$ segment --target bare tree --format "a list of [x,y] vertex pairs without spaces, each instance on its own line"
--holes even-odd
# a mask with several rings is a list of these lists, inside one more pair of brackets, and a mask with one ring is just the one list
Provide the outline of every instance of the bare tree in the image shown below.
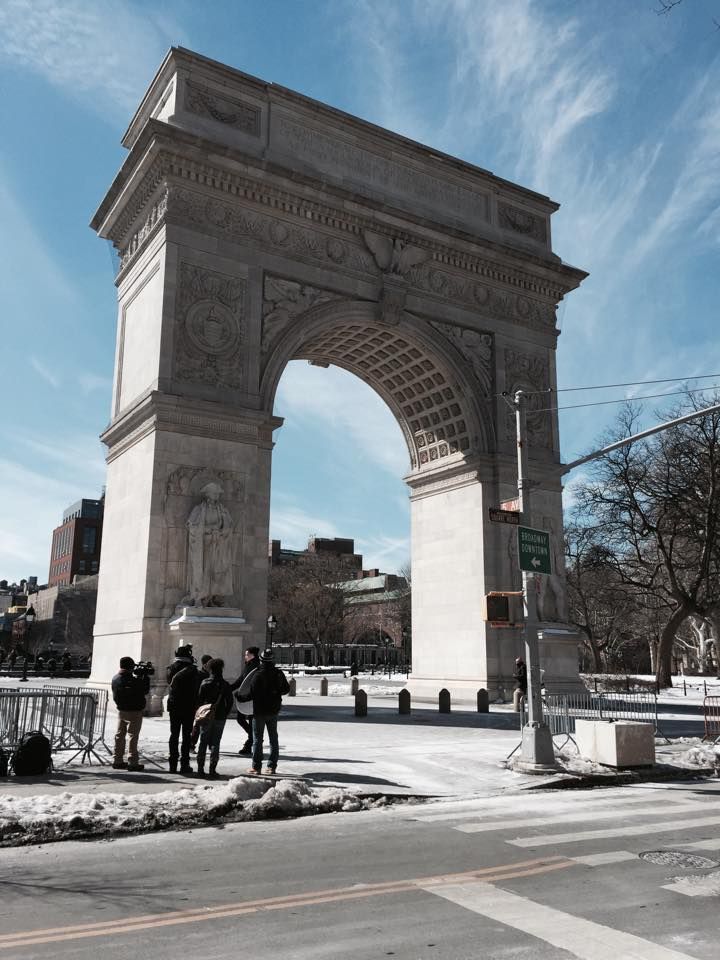
[[[608,561],[624,585],[633,589],[637,596],[654,597],[666,612],[656,650],[656,677],[660,686],[671,686],[673,644],[682,624],[692,615],[720,621],[719,549],[720,515],[720,413],[716,412],[670,429],[648,439],[606,454],[592,468],[592,479],[580,486],[578,493],[578,515],[593,532],[593,538],[604,545]],[[638,415],[629,405],[619,414],[615,439],[634,433]],[[699,409],[691,396],[674,415]]]

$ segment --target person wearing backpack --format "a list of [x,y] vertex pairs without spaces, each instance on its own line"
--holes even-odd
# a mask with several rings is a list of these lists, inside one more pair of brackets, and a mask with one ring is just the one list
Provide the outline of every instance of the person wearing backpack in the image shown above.
[[[138,677],[135,673],[135,662],[131,656],[121,657],[119,663],[119,672],[112,678],[111,685],[113,697],[118,713],[118,725],[115,737],[113,768],[134,771],[144,771],[144,765],[139,762],[138,743],[146,701],[146,696],[150,688],[150,677],[144,670]],[[128,761],[124,761],[126,735],[129,736]]]
[[229,683],[223,677],[224,663],[222,659],[217,658],[209,661],[206,667],[210,676],[201,683],[198,694],[198,708],[210,704],[210,710],[201,723],[199,740],[197,750],[197,768],[198,776],[205,777],[205,761],[208,749],[210,753],[208,777],[215,778],[219,755],[220,744],[227,716],[233,707],[233,698]]
[[[244,653],[244,665],[240,676],[230,685],[233,692],[239,689],[248,676],[259,667],[259,646],[249,646]],[[246,712],[238,704],[237,721],[246,734],[246,741],[239,751],[240,756],[252,756],[252,707],[248,704]]]
[[[167,668],[166,674],[169,687],[169,692],[167,704],[170,720],[169,759],[169,771],[176,774],[178,767],[178,760],[180,760],[180,774],[192,777],[193,772],[190,762],[191,740],[194,716],[197,703],[198,691],[204,676],[196,667],[190,644],[177,648],[173,662]],[[179,740],[182,735],[181,746],[179,751]]]
[[261,654],[259,669],[250,674],[238,689],[235,695],[239,703],[253,701],[253,719],[252,723],[253,735],[252,767],[246,772],[251,775],[257,775],[261,773],[263,754],[263,742],[265,730],[267,729],[270,746],[269,756],[265,773],[275,775],[279,758],[279,745],[277,727],[277,720],[282,704],[282,696],[289,692],[289,685],[284,673],[274,664],[274,654],[272,650],[266,650]]

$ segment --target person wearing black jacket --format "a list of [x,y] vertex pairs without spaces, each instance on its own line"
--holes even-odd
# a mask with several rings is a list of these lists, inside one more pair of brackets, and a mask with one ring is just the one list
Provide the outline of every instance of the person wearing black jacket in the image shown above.
[[279,756],[279,745],[277,729],[277,718],[282,705],[282,695],[289,693],[289,685],[284,673],[275,666],[273,650],[265,650],[261,655],[259,669],[248,676],[240,686],[235,695],[239,702],[253,702],[253,742],[252,767],[246,773],[253,775],[261,774],[264,732],[267,728],[270,745],[269,757],[265,773],[272,774],[276,772]]
[[[191,737],[199,687],[205,674],[196,668],[191,645],[183,645],[176,650],[175,659],[167,668],[166,675],[169,686],[168,705],[170,720],[169,757],[169,771],[176,774],[180,758],[180,774],[192,777],[193,772],[190,762]],[[181,733],[182,739],[180,752],[178,746]]]
[[[244,666],[240,675],[230,687],[233,692],[238,689],[251,672],[259,667],[259,647],[255,646],[250,646],[244,653]],[[252,714],[244,714],[238,709],[236,720],[246,733],[246,740],[244,745],[239,751],[239,755],[244,756],[251,756],[253,739],[252,734]]]
[[211,676],[201,682],[198,695],[198,706],[211,703],[214,707],[210,721],[204,724],[201,729],[197,752],[197,768],[198,776],[205,776],[204,766],[208,747],[210,751],[209,770],[209,777],[214,779],[218,762],[220,744],[227,716],[233,705],[233,696],[229,684],[223,677],[224,661],[218,658],[208,662],[207,667]]
[[515,663],[515,669],[513,674],[516,684],[516,689],[520,690],[523,696],[527,696],[527,670],[525,662],[521,657],[517,657]]
[[[148,675],[136,676],[134,672],[135,663],[132,657],[122,657],[119,662],[119,672],[112,678],[111,685],[113,697],[118,713],[118,723],[115,739],[113,765],[113,769],[127,769],[131,771],[141,771],[145,766],[139,762],[138,747],[139,734],[142,725],[143,711],[146,705],[146,696],[150,688],[150,679]],[[126,735],[129,736],[128,761],[124,761]]]

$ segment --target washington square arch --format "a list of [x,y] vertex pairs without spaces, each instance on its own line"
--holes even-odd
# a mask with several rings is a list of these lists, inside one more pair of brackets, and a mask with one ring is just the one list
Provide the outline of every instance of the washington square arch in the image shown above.
[[[482,619],[485,593],[520,588],[515,530],[489,520],[489,508],[518,495],[514,412],[503,395],[528,390],[529,463],[534,484],[532,526],[551,531],[555,572],[538,587],[541,620],[558,624],[564,617],[562,522],[558,425],[554,405],[557,304],[586,277],[552,253],[550,218],[558,205],[541,195],[293,92],[175,47],[168,53],[122,140],[129,153],[91,225],[120,252],[118,329],[111,420],[102,438],[109,451],[105,519],[93,657],[93,681],[107,683],[123,654],[164,664],[181,640],[225,658],[229,675],[240,669],[243,647],[265,641],[271,465],[274,435],[283,422],[272,412],[279,379],[290,359],[340,367],[360,377],[385,401],[402,429],[409,455],[413,631],[410,688],[415,696],[434,697],[445,686],[456,699],[474,699],[477,689],[507,687],[521,643],[520,631],[495,628]],[[577,680],[575,643],[557,640],[540,648],[546,685],[558,689]]]

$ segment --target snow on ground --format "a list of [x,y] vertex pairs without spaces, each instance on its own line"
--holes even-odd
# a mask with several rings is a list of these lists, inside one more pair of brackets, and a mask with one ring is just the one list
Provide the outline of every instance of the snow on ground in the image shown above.
[[0,796],[0,845],[11,845],[182,827],[226,819],[241,821],[367,809],[384,801],[359,796],[337,788],[315,788],[300,780],[284,779],[271,783],[263,777],[238,777],[221,784],[196,786],[173,791],[131,794],[109,793],[64,793],[26,797]]

